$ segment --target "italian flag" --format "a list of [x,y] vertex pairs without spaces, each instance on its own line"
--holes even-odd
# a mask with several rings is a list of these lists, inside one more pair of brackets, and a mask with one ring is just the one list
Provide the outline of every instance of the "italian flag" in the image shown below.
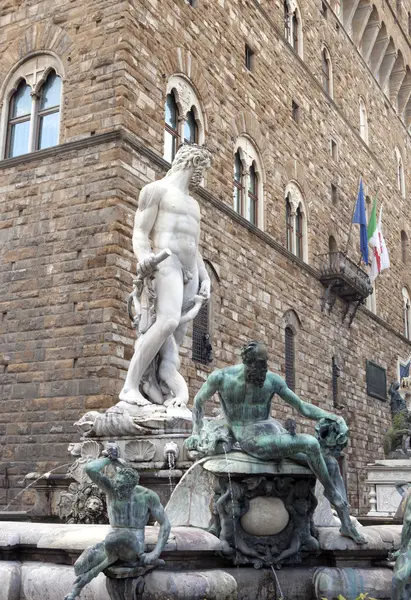
[[380,209],[378,223],[377,222],[377,201],[375,197],[371,215],[369,220],[367,233],[368,243],[372,249],[372,259],[369,276],[372,284],[381,271],[390,267],[390,262],[388,252],[382,232],[381,224],[382,218],[382,206]]

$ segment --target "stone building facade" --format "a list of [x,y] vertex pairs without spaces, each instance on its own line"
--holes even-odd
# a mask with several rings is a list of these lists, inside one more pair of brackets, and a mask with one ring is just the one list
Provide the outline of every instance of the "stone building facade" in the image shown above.
[[[263,339],[269,348],[271,368],[285,376],[286,329],[293,337],[295,390],[302,398],[344,415],[353,435],[347,453],[347,476],[353,510],[367,512],[364,465],[383,455],[382,436],[390,421],[389,402],[367,395],[366,360],[386,369],[388,383],[397,378],[398,361],[411,355],[409,310],[405,297],[411,294],[411,272],[407,246],[411,231],[408,216],[411,107],[411,1],[309,0],[278,2],[271,0],[94,0],[3,0],[0,9],[0,366],[1,504],[9,503],[24,484],[24,475],[68,462],[67,445],[76,438],[71,424],[87,410],[107,408],[116,402],[132,352],[134,336],[124,307],[136,267],[130,239],[140,187],[167,172],[170,147],[165,147],[165,104],[168,99],[180,120],[166,130],[170,136],[191,133],[214,151],[214,164],[197,194],[203,217],[201,247],[213,279],[213,298],[208,315],[214,362],[206,365],[193,361],[190,335],[182,348],[183,369],[193,396],[211,369],[238,361],[241,344],[250,339]],[[392,266],[376,279],[376,301],[360,308],[350,328],[343,316],[346,303],[339,298],[329,315],[320,309],[325,292],[319,270],[330,249],[346,250],[356,264],[359,259],[358,226],[350,227],[360,175],[368,197],[384,203],[383,226]],[[51,74],[61,82],[60,104],[48,109],[42,89]],[[50,113],[60,123],[53,143],[42,137]],[[25,114],[13,114],[19,92],[30,104]],[[293,413],[275,398],[275,412],[281,419]],[[26,131],[28,146],[24,153],[18,151],[18,136]],[[338,391],[333,383],[333,364],[339,366]],[[312,431],[312,424],[300,419],[302,431]]]

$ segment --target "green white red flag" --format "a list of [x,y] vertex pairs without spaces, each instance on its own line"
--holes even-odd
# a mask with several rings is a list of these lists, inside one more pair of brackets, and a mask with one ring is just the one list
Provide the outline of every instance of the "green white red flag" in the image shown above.
[[377,223],[376,208],[377,201],[375,197],[371,215],[369,220],[367,233],[368,243],[372,249],[372,258],[369,276],[372,283],[373,283],[378,275],[381,271],[390,267],[390,263],[389,256],[382,230],[381,224],[382,220],[382,206],[380,209],[378,222]]

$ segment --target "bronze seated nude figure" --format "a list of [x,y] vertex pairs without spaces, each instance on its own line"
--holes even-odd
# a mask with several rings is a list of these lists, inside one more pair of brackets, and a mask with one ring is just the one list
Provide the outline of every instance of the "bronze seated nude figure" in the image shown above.
[[335,449],[342,446],[348,441],[348,428],[343,418],[303,401],[291,390],[280,376],[267,370],[267,351],[264,345],[258,342],[250,342],[242,350],[242,363],[215,371],[210,375],[196,396],[193,411],[193,433],[186,441],[186,445],[189,450],[204,450],[204,438],[209,447],[216,448],[216,440],[210,440],[210,434],[203,427],[204,404],[217,393],[218,394],[230,436],[245,453],[265,461],[276,461],[287,458],[307,463],[318,479],[323,484],[325,496],[335,508],[341,522],[340,533],[352,539],[358,544],[368,543],[351,521],[345,488],[333,450],[327,447],[327,440],[321,441],[321,430],[317,440],[314,436],[287,431],[279,422],[270,416],[272,399],[275,393],[305,417],[320,421],[317,431],[321,429],[323,423],[328,423],[334,431]]

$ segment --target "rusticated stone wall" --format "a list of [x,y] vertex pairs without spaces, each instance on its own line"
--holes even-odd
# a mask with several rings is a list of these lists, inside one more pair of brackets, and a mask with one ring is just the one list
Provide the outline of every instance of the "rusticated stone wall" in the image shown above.
[[[348,452],[348,477],[353,508],[367,512],[364,465],[382,455],[382,436],[389,422],[389,405],[366,395],[365,362],[368,358],[387,368],[389,381],[395,378],[397,359],[411,354],[411,344],[403,337],[402,286],[411,283],[409,266],[401,260],[400,231],[411,232],[407,216],[409,200],[402,198],[396,187],[394,146],[399,146],[404,159],[407,194],[411,189],[409,173],[409,134],[329,6],[327,19],[323,18],[319,0],[301,0],[304,54],[301,60],[283,39],[282,2],[247,0],[199,0],[195,9],[182,0],[52,1],[5,0],[0,7],[0,87],[17,63],[33,52],[49,51],[60,57],[64,67],[61,144],[58,148],[0,162],[0,318],[1,460],[5,473],[0,500],[5,505],[23,485],[23,475],[32,470],[48,470],[69,460],[65,447],[75,436],[71,423],[88,409],[103,409],[115,403],[132,351],[133,336],[124,307],[135,267],[131,244],[131,230],[140,187],[163,175],[168,165],[162,160],[164,104],[168,76],[178,73],[188,78],[198,93],[206,120],[206,141],[214,150],[215,162],[198,197],[203,213],[202,250],[214,270],[213,330],[214,362],[209,368],[192,363],[189,336],[182,350],[184,372],[193,395],[210,370],[238,360],[240,346],[249,338],[264,339],[270,349],[270,367],[284,375],[284,314],[292,308],[301,322],[297,342],[297,392],[304,398],[332,410],[331,361],[335,355],[341,368],[341,411],[351,426],[352,439]],[[384,231],[393,266],[377,280],[377,317],[361,309],[350,330],[342,322],[343,303],[338,301],[330,317],[321,313],[320,304],[324,290],[318,279],[317,255],[327,252],[329,234],[336,238],[339,248],[345,248],[360,174],[364,179],[367,195],[384,200]],[[260,151],[265,173],[265,223],[263,235],[231,210],[234,138],[243,133],[251,137]],[[308,266],[285,251],[284,189],[292,178],[300,184],[308,210]],[[409,39],[399,28],[389,4],[375,4],[406,63],[411,65]],[[321,43],[327,43],[334,71],[334,101],[321,88]],[[369,123],[369,147],[359,137],[359,94],[366,101]],[[255,50],[255,71],[250,73],[244,66],[245,42]],[[349,252],[358,261],[358,230],[354,228]],[[339,204],[331,205],[330,183],[339,185]],[[338,162],[330,157],[330,136],[339,143]],[[300,122],[291,118],[292,99],[300,105]],[[275,409],[280,418],[292,413],[276,399]],[[404,2],[401,24],[406,28],[405,16],[411,5]],[[303,431],[313,427],[301,420]]]

